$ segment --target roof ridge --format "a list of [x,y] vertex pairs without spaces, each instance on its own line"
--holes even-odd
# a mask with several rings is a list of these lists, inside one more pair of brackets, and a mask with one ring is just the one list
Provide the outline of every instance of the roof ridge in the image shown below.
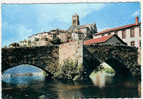
[[142,23],[137,24],[133,23],[135,24],[130,24],[117,27],[106,29],[97,33],[98,34],[94,34],[97,35],[103,33],[104,33],[117,30],[130,27],[133,26],[135,26],[140,24]]
[[87,45],[94,43],[99,43],[104,42],[108,40],[113,36],[116,34],[112,34],[112,35],[103,36],[101,37],[88,40],[84,41],[84,44]]

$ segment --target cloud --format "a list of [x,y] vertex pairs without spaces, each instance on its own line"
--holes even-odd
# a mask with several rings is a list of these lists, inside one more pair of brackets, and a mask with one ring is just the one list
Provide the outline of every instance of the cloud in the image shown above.
[[71,23],[71,18],[73,14],[77,13],[80,17],[80,19],[81,19],[86,16],[90,13],[94,11],[98,11],[105,7],[105,4],[58,4],[56,5],[50,4],[48,5],[40,5],[36,7],[35,7],[38,14],[38,20],[39,24],[42,24],[46,22],[48,23],[46,24],[51,23],[57,21],[59,21],[66,24],[67,23]]
[[12,25],[14,24],[9,24],[8,22],[4,22],[3,25],[2,34],[3,32],[2,37],[2,46],[7,45],[8,45],[13,42],[18,42],[18,41],[26,39],[27,37],[31,35],[33,31],[32,30],[32,29],[20,24],[16,24]]
[[[99,11],[105,7],[105,4],[96,3],[96,4],[89,4],[83,3],[85,4],[48,4],[22,5],[8,5],[2,6],[3,13],[2,14],[3,19],[2,26],[2,44],[8,44],[11,42],[19,41],[25,39],[34,33],[39,32],[48,31],[52,29],[58,28],[63,29],[67,29],[71,24],[72,15],[76,13],[79,15],[80,19],[84,18],[85,17],[89,14],[95,11]],[[11,10],[11,9],[13,9],[12,13]]]
[[140,9],[136,10],[132,15],[132,17],[135,17],[140,15]]

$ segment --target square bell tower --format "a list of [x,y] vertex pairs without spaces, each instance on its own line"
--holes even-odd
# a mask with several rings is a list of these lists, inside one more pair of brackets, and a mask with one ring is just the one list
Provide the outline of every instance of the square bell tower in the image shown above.
[[79,16],[76,14],[72,16],[72,25],[75,26],[79,25],[80,24],[79,21]]

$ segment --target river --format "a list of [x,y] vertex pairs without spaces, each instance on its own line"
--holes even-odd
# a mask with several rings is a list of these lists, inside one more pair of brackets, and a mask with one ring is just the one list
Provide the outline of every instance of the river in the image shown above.
[[18,75],[16,78],[16,76],[12,76],[14,77],[13,79],[10,77],[11,80],[3,78],[2,87],[2,99],[77,99],[98,98],[136,98],[140,97],[140,82],[139,82],[134,79],[124,79],[120,78],[116,79],[110,75],[102,72],[101,72],[97,75],[96,79],[90,79],[81,81],[63,80],[50,80],[45,78],[44,79],[42,75],[34,76],[35,75],[29,76],[28,75],[22,76]]
[[24,83],[25,84],[12,84],[4,83],[3,81],[2,88],[2,99],[70,99],[89,98],[111,98],[126,98],[124,97],[132,98],[139,97],[138,87],[139,83],[135,81],[131,80],[121,80],[120,82],[118,81],[113,81],[104,85],[101,87],[96,84],[91,80],[83,81],[59,80],[46,80],[46,79],[43,81],[34,81],[28,84]]

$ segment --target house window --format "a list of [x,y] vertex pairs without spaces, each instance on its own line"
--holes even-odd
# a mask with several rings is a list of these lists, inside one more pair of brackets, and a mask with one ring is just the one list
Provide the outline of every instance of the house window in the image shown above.
[[134,29],[135,28],[131,28],[130,31],[130,37],[134,37],[135,36]]
[[126,34],[125,30],[122,30],[122,39],[125,39],[126,38]]
[[141,39],[139,42],[139,47],[141,47]]
[[131,44],[131,46],[135,46],[135,41],[132,41]]
[[56,38],[56,34],[53,34],[53,39]]
[[141,37],[141,27],[139,27],[139,37]]

